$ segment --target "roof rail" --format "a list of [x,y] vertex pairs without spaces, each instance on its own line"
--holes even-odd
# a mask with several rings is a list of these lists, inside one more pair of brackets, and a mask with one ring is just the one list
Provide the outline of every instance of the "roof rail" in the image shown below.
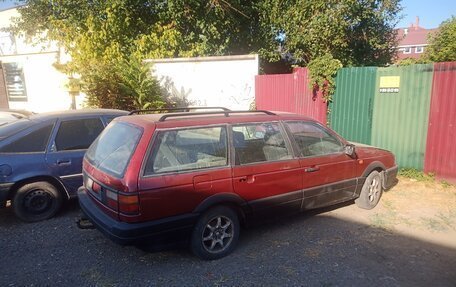
[[176,108],[170,108],[150,109],[141,109],[133,110],[128,114],[130,115],[137,114],[145,112],[166,112],[177,111],[190,112],[190,110],[196,110],[200,109],[211,110],[218,109],[224,111],[231,111],[231,110],[224,107],[178,107]]
[[226,117],[229,117],[231,113],[232,114],[251,113],[262,113],[268,115],[276,115],[275,113],[268,111],[264,110],[260,110],[248,111],[250,110],[242,111],[235,111],[227,110],[229,111],[211,112],[206,112],[186,113],[180,113],[166,114],[161,117],[160,117],[159,121],[162,122],[171,117],[191,116],[210,115],[217,115],[222,114]]

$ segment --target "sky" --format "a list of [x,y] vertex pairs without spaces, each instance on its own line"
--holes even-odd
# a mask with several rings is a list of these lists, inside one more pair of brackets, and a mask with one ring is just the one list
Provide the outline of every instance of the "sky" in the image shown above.
[[[449,18],[453,15],[456,16],[456,0],[402,0],[403,11],[402,12],[402,18],[396,27],[408,27],[411,22],[415,22],[415,17],[419,15],[420,21],[420,26],[426,28],[435,28],[439,26],[441,22]],[[0,0],[0,10],[14,7],[15,0]]]
[[449,18],[453,15],[456,17],[456,0],[402,0],[403,12],[402,10],[403,17],[398,23],[397,27],[406,27],[410,26],[410,23],[415,22],[415,18],[417,15],[420,19],[420,26],[427,29],[431,28],[435,28],[439,26],[443,21]]

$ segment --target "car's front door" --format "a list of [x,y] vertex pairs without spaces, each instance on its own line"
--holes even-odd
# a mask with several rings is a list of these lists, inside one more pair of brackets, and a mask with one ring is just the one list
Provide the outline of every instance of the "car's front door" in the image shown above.
[[277,213],[297,212],[300,210],[302,202],[302,176],[300,169],[299,160],[293,156],[292,150],[282,127],[278,122],[268,122],[264,123],[247,123],[232,126],[232,132],[234,155],[233,180],[234,191],[247,201],[252,208],[255,218],[262,218],[273,215]]
[[90,145],[102,131],[104,127],[100,117],[92,117],[90,118],[81,118],[65,120],[59,120],[57,127],[53,133],[46,157],[46,161],[51,170],[54,175],[59,177],[64,184],[70,194],[74,194],[78,187],[82,186],[82,159],[87,149]]
[[336,136],[323,126],[313,122],[299,121],[285,122],[289,132],[300,155],[300,162],[303,179],[304,198],[303,209],[308,209],[320,207],[333,204],[353,198],[357,183],[355,175],[355,170],[356,160],[350,157],[344,153],[344,145]]

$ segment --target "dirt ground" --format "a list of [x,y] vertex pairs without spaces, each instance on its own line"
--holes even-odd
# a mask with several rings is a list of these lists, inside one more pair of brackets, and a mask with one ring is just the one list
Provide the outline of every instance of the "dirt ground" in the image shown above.
[[76,200],[70,203],[53,219],[32,224],[23,223],[16,218],[10,208],[0,210],[0,244],[2,256],[0,263],[0,286],[319,286],[443,286],[456,287],[456,187],[431,181],[423,182],[400,177],[398,185],[384,194],[378,206],[372,210],[359,209],[353,202],[289,217],[281,218],[269,223],[242,230],[239,243],[235,251],[227,257],[214,261],[201,261],[185,249],[150,252],[131,246],[118,246],[94,229],[79,229],[75,224],[81,213]]
[[356,206],[352,205],[342,209],[337,209],[331,212],[352,221],[388,230],[400,234],[443,246],[456,249],[456,186],[436,181],[420,181],[413,179],[403,177],[399,177],[399,183],[390,190],[384,193],[379,204],[376,208],[365,213],[356,212]]

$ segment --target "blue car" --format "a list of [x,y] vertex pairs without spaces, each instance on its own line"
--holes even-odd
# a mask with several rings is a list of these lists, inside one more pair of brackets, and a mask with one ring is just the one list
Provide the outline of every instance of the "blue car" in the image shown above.
[[125,111],[102,109],[95,110],[80,110],[37,114],[5,124],[0,126],[0,207],[5,207],[9,201],[12,205],[15,213],[22,221],[33,222],[47,219],[55,215],[66,200],[76,196],[77,189],[82,185],[82,160],[86,150],[110,121],[116,117],[129,114]]

